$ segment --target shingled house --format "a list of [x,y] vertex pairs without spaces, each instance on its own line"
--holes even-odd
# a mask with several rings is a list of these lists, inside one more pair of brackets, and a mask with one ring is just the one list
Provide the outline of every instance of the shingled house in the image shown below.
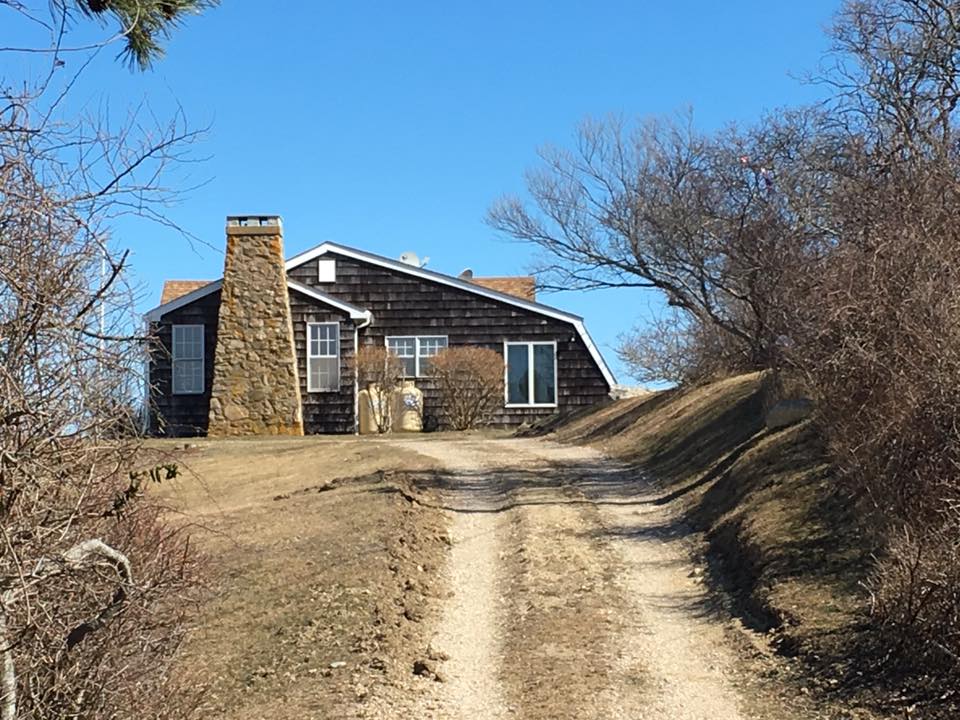
[[437,426],[437,397],[428,372],[429,358],[447,346],[466,345],[489,347],[504,355],[506,387],[498,424],[509,426],[607,399],[615,380],[580,317],[537,302],[532,277],[476,278],[467,273],[454,277],[429,270],[408,258],[397,260],[328,242],[285,261],[280,217],[228,217],[224,278],[214,281],[168,281],[164,287],[162,304],[146,315],[154,339],[149,360],[149,431],[160,436],[347,433],[356,431],[358,386],[354,362],[356,348],[369,344],[385,345],[402,358],[406,373],[424,392],[425,425]]

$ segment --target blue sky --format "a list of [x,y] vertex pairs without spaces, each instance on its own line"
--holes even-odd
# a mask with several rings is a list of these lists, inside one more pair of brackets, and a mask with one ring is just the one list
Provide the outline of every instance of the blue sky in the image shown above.
[[[74,91],[73,104],[119,108],[146,98],[161,117],[179,102],[194,126],[211,126],[197,153],[210,159],[190,169],[194,179],[210,180],[168,212],[177,222],[215,247],[190,246],[180,237],[159,226],[123,223],[115,243],[132,249],[135,272],[146,288],[141,309],[156,305],[164,278],[216,278],[221,271],[224,217],[229,214],[259,213],[283,215],[288,256],[328,239],[394,257],[407,249],[431,257],[430,269],[453,273],[470,266],[479,276],[523,273],[534,259],[532,248],[500,239],[482,221],[487,208],[502,192],[523,193],[523,170],[535,163],[538,145],[567,143],[580,119],[614,113],[635,116],[669,114],[692,106],[696,123],[707,130],[731,121],[748,122],[766,110],[814,99],[816,91],[795,78],[816,66],[827,46],[823,32],[840,0],[775,1],[574,2],[346,2],[224,0],[222,7],[190,21],[168,44],[168,56],[147,74],[132,73],[103,52]],[[622,381],[627,380],[612,351],[617,335],[656,308],[656,299],[641,290],[558,294],[541,299],[586,317],[590,331]],[[29,70],[6,57],[0,75],[10,78]],[[14,26],[0,27],[0,46],[10,43]]]

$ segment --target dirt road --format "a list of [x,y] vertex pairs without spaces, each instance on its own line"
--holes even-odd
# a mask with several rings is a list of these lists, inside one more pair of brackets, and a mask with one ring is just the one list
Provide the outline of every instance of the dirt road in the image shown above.
[[741,631],[714,609],[693,562],[683,530],[651,485],[626,468],[589,449],[535,440],[508,439],[404,440],[387,441],[438,461],[446,470],[422,474],[417,483],[437,492],[451,517],[453,549],[447,572],[450,591],[433,643],[445,682],[430,684],[409,710],[412,717],[451,720],[521,718],[525,720],[600,719],[736,720],[810,717],[796,704],[759,693],[754,683],[748,681],[733,638]]

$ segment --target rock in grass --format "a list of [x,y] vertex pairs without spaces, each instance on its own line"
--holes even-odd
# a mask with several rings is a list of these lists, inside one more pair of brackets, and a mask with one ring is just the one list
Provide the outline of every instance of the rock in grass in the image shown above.
[[814,407],[812,400],[804,398],[782,400],[774,405],[768,412],[765,419],[767,429],[774,430],[789,426],[806,419],[812,414]]

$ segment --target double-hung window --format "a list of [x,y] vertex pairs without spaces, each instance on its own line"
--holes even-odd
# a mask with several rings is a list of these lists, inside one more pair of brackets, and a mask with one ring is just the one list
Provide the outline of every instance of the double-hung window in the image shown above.
[[307,327],[307,392],[323,392],[338,391],[340,383],[340,358],[339,323],[309,323]]
[[205,391],[204,372],[204,325],[172,325],[172,374],[173,394],[201,394]]
[[386,341],[387,348],[402,360],[405,377],[422,377],[428,373],[429,358],[436,355],[448,346],[448,338],[444,336],[387,336]]
[[556,360],[556,342],[506,342],[505,347],[506,369],[506,406],[557,406]]

